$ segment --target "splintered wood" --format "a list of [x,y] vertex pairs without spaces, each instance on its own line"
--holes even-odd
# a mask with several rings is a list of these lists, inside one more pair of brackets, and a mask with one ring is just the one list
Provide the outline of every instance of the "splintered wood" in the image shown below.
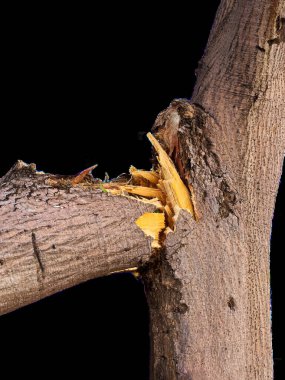
[[134,178],[137,183],[137,184],[141,184],[141,186],[146,185],[148,185],[148,187],[156,187],[159,181],[159,174],[154,171],[137,170],[134,166],[131,166],[129,170],[132,176],[132,178]]
[[171,158],[167,154],[163,149],[159,143],[151,133],[148,133],[147,136],[155,149],[158,155],[157,159],[160,165],[159,168],[159,177],[158,186],[166,195],[167,203],[172,209],[175,213],[180,209],[184,209],[191,213],[194,218],[194,210],[189,191],[183,182],[178,173]]
[[136,223],[146,235],[153,237],[152,248],[159,248],[166,234],[170,231],[174,229],[174,221],[178,214],[180,209],[185,209],[195,218],[193,205],[191,199],[190,192],[180,177],[173,162],[164,150],[156,138],[149,132],[147,136],[157,153],[158,167],[156,171],[152,170],[149,171],[136,169],[133,165],[130,168],[131,179],[128,183],[112,182],[102,184],[103,189],[112,194],[117,195],[136,197],[140,201],[155,204],[157,208],[157,212],[144,214],[137,219]]
[[96,179],[92,177],[90,183],[90,174],[98,165],[91,166],[74,176],[66,176],[49,180],[49,185],[66,187],[75,186],[93,186],[100,189],[104,192],[116,195],[135,198],[140,202],[146,203],[150,203],[156,206],[156,212],[142,214],[136,221],[136,223],[146,235],[152,237],[152,247],[159,248],[167,233],[174,230],[175,222],[180,209],[186,210],[196,219],[189,189],[185,185],[175,167],[174,163],[162,147],[158,140],[149,132],[147,136],[156,151],[158,164],[156,170],[141,170],[131,166],[129,170],[130,176],[124,175],[120,176],[113,181]]
[[140,227],[145,234],[153,238],[152,247],[155,248],[159,248],[160,246],[160,234],[164,231],[166,226],[165,223],[165,217],[164,213],[145,213],[136,220],[136,224]]

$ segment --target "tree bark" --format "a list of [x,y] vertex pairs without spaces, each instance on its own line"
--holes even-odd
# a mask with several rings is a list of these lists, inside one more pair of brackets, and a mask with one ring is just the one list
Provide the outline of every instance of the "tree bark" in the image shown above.
[[285,46],[285,17],[284,0],[269,1],[222,0],[211,32],[206,50],[197,70],[198,77],[191,101],[177,100],[159,115],[153,128],[154,134],[172,159],[191,192],[197,221],[186,211],[181,210],[175,225],[175,231],[168,234],[161,250],[151,253],[150,242],[133,222],[145,212],[155,210],[154,206],[119,196],[111,196],[89,187],[54,188],[47,180],[52,177],[37,173],[32,168],[19,164],[0,181],[0,217],[6,222],[0,226],[0,311],[4,313],[52,293],[90,278],[138,266],[143,278],[150,309],[152,349],[152,379],[213,379],[273,379],[270,309],[269,249],[271,222],[285,148]]
[[19,161],[0,181],[0,315],[92,278],[107,275],[111,273],[137,267],[149,259],[151,252],[151,242],[135,224],[135,220],[145,212],[155,211],[155,207],[126,197],[113,196],[89,187],[77,186],[59,185],[53,186],[51,180],[58,182],[57,176],[38,173],[33,165],[27,165]]
[[196,211],[201,216],[197,224],[185,213],[180,214],[174,234],[169,234],[165,242],[165,250],[148,266],[144,276],[151,315],[153,363],[152,368],[152,378],[160,379],[273,379],[272,359],[270,303],[269,250],[271,223],[285,149],[285,57],[284,36],[285,30],[284,1],[230,1],[224,0],[219,7],[204,56],[199,64],[197,81],[191,101],[176,101],[165,111],[158,116],[154,130],[185,179],[190,183],[193,190]]

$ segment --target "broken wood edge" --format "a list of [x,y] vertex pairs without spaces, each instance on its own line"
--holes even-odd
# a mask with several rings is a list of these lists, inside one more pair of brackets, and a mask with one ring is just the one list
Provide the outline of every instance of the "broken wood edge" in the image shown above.
[[90,177],[91,173],[98,165],[94,165],[82,171],[77,175],[72,178],[49,179],[49,184],[55,186],[59,185],[63,186],[68,184],[72,186],[92,186],[112,195],[135,198],[139,202],[150,203],[156,206],[155,212],[142,214],[136,221],[137,226],[148,236],[152,237],[152,243],[151,245],[153,249],[161,249],[167,233],[175,231],[175,224],[180,210],[183,209],[189,212],[196,221],[197,219],[195,213],[190,191],[183,182],[172,160],[155,137],[150,132],[146,135],[157,153],[157,168],[149,170],[138,169],[133,166],[129,168],[130,178],[123,180],[117,179],[104,181],[96,179],[90,183]]
[[[165,151],[158,140],[150,133],[150,132],[146,135],[157,153],[157,168],[149,170],[138,169],[133,166],[129,168],[130,177],[127,178],[120,176],[112,180],[105,181],[98,178],[94,178],[91,173],[97,167],[97,163],[75,175],[49,175],[45,182],[49,186],[66,189],[77,186],[87,189],[91,187],[102,191],[111,195],[120,196],[136,199],[137,202],[149,203],[155,206],[156,210],[152,213],[148,212],[141,215],[135,222],[138,227],[143,231],[145,235],[152,238],[151,248],[159,250],[162,246],[167,234],[175,231],[175,224],[180,210],[183,209],[187,211],[197,220],[192,201],[190,192],[182,180],[172,160]],[[45,174],[47,173],[36,171],[36,164],[27,164],[19,160],[9,172],[1,180],[7,180],[15,170],[23,170],[30,171],[37,175]]]
[[[91,186],[90,183],[97,183],[97,179],[86,178],[85,184],[72,185],[71,181],[74,176],[60,176],[36,171],[36,165],[18,161],[0,180],[0,315],[7,313],[80,283],[121,271],[135,273],[136,268],[141,267],[156,252],[151,247],[151,238],[145,235],[135,222],[143,213],[156,211],[156,206],[149,203],[139,202],[133,197],[125,197],[113,196]],[[52,179],[53,186],[48,185]]]
[[158,208],[156,213],[146,213],[137,219],[136,223],[144,232],[148,236],[153,237],[152,248],[161,248],[167,234],[175,230],[175,223],[181,209],[188,211],[196,221],[197,219],[195,213],[190,191],[183,182],[173,162],[156,138],[150,132],[146,135],[156,151],[158,164],[156,171],[152,169],[151,171],[139,170],[132,166],[130,168],[130,172],[134,185],[119,185],[117,189],[113,189],[111,184],[103,185],[104,189],[108,188],[111,193],[124,196],[124,191],[130,195],[136,195],[153,201],[157,200],[157,204]]

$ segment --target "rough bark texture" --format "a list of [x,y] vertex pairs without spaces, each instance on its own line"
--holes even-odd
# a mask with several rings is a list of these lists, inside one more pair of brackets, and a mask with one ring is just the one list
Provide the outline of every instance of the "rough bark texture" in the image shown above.
[[195,380],[220,379],[273,379],[270,309],[269,247],[271,223],[285,149],[285,59],[284,36],[285,30],[284,1],[233,1],[223,0],[220,5],[204,56],[199,64],[197,82],[191,102],[180,100],[174,101],[167,110],[162,112],[158,117],[153,130],[175,162],[181,174],[191,186],[194,195],[195,209],[201,219],[196,223],[184,212],[179,216],[175,234],[169,234],[165,242],[165,249],[155,261],[147,266],[144,276],[151,313],[153,361],[152,372],[153,379],[191,379]]
[[37,173],[34,167],[18,162],[0,182],[0,315],[30,303],[61,290],[92,278],[107,275],[113,272],[139,266],[150,258],[151,251],[150,242],[134,222],[144,212],[153,211],[155,207],[124,197],[111,196],[99,190],[93,190],[79,186],[52,186],[49,179],[57,177]]
[[186,211],[180,212],[174,233],[169,233],[160,252],[151,256],[149,241],[134,224],[135,218],[153,207],[123,197],[110,197],[103,193],[78,187],[67,189],[56,189],[42,181],[45,177],[25,168],[25,175],[13,171],[1,180],[0,217],[6,222],[0,226],[0,311],[5,312],[89,278],[133,266],[139,266],[144,279],[151,317],[152,355],[152,379],[227,380],[272,379],[272,360],[269,277],[269,247],[271,223],[285,147],[285,117],[284,113],[285,85],[285,27],[284,0],[222,0],[209,39],[207,48],[197,70],[198,78],[191,101],[177,100],[158,116],[153,131],[173,160],[192,193],[196,213],[199,217],[196,223]]

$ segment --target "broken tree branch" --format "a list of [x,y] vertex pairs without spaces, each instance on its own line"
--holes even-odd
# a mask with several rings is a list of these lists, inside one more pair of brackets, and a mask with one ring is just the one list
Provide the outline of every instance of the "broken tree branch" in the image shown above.
[[20,160],[0,181],[0,314],[3,314],[59,291],[93,278],[136,267],[149,260],[151,253],[151,239],[147,238],[134,221],[146,212],[153,212],[157,207],[131,198],[107,194],[101,190],[71,185],[65,179],[61,180],[56,176],[36,172],[35,166],[23,164]]

